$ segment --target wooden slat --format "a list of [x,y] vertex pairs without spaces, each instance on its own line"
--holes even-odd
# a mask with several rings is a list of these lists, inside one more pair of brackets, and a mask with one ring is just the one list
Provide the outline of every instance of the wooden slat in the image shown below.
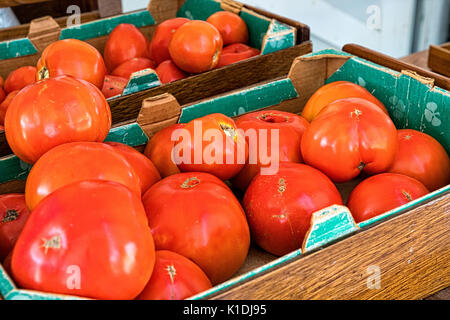
[[429,54],[428,65],[431,69],[445,76],[450,77],[450,42],[441,46],[431,45],[429,50]]
[[49,0],[0,0],[0,8],[3,7],[9,7],[22,5],[27,4],[37,3],[51,1]]
[[407,63],[378,52],[372,50],[359,45],[353,44],[348,44],[343,47],[343,51],[344,51],[362,58],[387,67],[400,72],[403,70],[409,70],[417,72],[420,75],[424,77],[433,78],[435,81],[435,85],[444,89],[450,90],[450,78],[447,77],[434,72],[429,71],[411,64]]
[[[450,285],[450,236],[448,229],[450,222],[450,195],[447,194],[438,199],[422,205],[406,213],[401,214],[368,229],[363,230],[326,248],[301,257],[297,260],[217,295],[212,299],[241,299],[250,300],[257,299],[268,300],[275,299],[279,300],[306,299],[422,299]],[[369,288],[368,283],[376,267],[380,269],[380,288]]]

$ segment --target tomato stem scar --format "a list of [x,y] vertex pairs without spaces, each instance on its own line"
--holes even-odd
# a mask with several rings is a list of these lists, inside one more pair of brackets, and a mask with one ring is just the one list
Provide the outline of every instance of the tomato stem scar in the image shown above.
[[188,179],[181,184],[181,188],[186,189],[192,188],[200,184],[200,180],[196,177],[192,177]]
[[17,220],[19,216],[19,212],[17,210],[11,209],[6,212],[5,217],[0,221],[3,223],[9,222]]

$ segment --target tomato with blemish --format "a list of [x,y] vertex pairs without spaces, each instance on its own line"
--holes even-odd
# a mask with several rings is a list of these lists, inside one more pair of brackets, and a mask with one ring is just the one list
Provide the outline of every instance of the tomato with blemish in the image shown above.
[[29,218],[17,241],[13,251],[11,264],[13,276],[20,288],[99,299],[134,299],[145,287],[151,276],[155,260],[155,249],[151,231],[148,226],[145,211],[139,196],[123,185],[110,181],[86,180],[70,184],[57,190],[44,199],[35,209]]
[[164,84],[183,79],[187,77],[187,74],[180,69],[170,60],[167,60],[158,65],[158,66],[155,70],[162,84]]
[[53,77],[31,85],[21,90],[12,101],[7,110],[5,120],[5,130],[8,143],[14,153],[22,160],[29,163],[34,163],[45,153],[54,147],[68,142],[85,141],[104,141],[109,132],[111,125],[111,112],[107,101],[99,89],[90,83],[85,81],[66,76]]
[[25,66],[17,69],[11,72],[6,79],[4,84],[4,88],[6,95],[14,91],[19,90],[19,91],[25,87],[36,82],[36,73],[37,69],[33,66]]
[[157,169],[149,158],[135,149],[127,145],[121,143],[115,142],[105,142],[114,148],[118,152],[123,155],[130,164],[140,180],[141,190],[143,195],[150,187],[161,179],[161,177]]
[[398,130],[398,141],[399,147],[394,162],[388,172],[403,174],[416,179],[423,183],[429,191],[434,191],[447,185],[450,183],[450,159],[444,147],[435,139],[428,134],[411,129]]
[[222,52],[218,63],[216,67],[217,68],[223,67],[241,61],[248,59],[252,57],[260,55],[260,50],[256,49],[244,44],[240,43],[232,44],[224,48]]
[[104,60],[109,71],[112,71],[121,64],[133,58],[148,58],[148,41],[144,34],[134,25],[124,23],[119,25],[109,34],[104,51]]
[[189,73],[201,73],[215,68],[219,60],[223,47],[223,43],[222,38],[219,32],[214,26],[207,22],[198,20],[194,20],[184,24],[180,27],[175,32],[169,45],[169,52],[172,59],[177,66],[182,70]]
[[303,164],[287,163],[281,163],[277,174],[270,175],[263,175],[259,174],[253,179],[244,196],[243,203],[253,240],[263,249],[270,253],[279,256],[287,254],[302,247],[305,236],[311,226],[311,219],[313,213],[333,205],[342,205],[342,198],[336,187],[328,177],[318,170]]
[[244,262],[248,253],[250,242],[250,234],[244,211],[239,202],[226,184],[216,177],[210,174],[198,172],[173,175],[162,180],[151,187],[142,198],[157,250],[169,250],[182,255],[196,263],[206,274],[213,284],[217,284],[227,280],[237,272]]
[[30,213],[26,205],[24,194],[6,194],[4,195],[0,195],[0,261],[4,260],[12,250],[27,220]]
[[103,95],[108,99],[109,98],[114,97],[120,95],[122,95],[124,89],[127,85],[129,80],[125,78],[110,75],[106,75],[108,76],[105,76],[104,84],[102,90]]
[[144,151],[144,155],[148,157],[153,163],[156,167],[163,178],[167,177],[171,175],[180,173],[180,171],[172,156],[175,144],[175,140],[172,140],[172,135],[175,131],[184,127],[184,124],[173,124],[157,132],[149,141]]
[[249,38],[248,28],[244,20],[238,15],[232,12],[226,11],[220,11],[211,15],[206,21],[210,23],[216,27],[220,33],[223,39],[223,44],[226,45],[238,43],[247,43]]
[[357,223],[370,219],[421,197],[429,193],[428,189],[419,181],[413,178],[401,174],[389,173],[384,173],[367,178],[354,189],[350,195],[347,205]]
[[330,104],[313,120],[303,136],[301,146],[302,155],[305,162],[323,172],[335,182],[345,182],[357,177],[362,171],[370,175],[387,171],[394,161],[398,146],[397,137],[397,131],[391,119],[376,105],[366,100],[358,98],[351,98],[338,100]]
[[[240,129],[244,131],[249,150],[249,160],[241,171],[232,180],[234,186],[245,192],[252,179],[263,169],[268,170],[272,168],[276,171],[278,162],[294,162],[298,163],[302,162],[301,147],[301,141],[303,134],[310,124],[301,116],[288,112],[272,110],[254,112],[243,115],[236,120],[236,126]],[[266,156],[271,158],[264,159]]]
[[75,142],[61,145],[52,149],[39,159],[32,168],[26,181],[25,194],[28,208],[32,210],[47,196],[58,189],[64,186],[78,181],[94,179],[112,181],[122,184],[126,186],[137,195],[141,197],[141,181],[133,167],[122,154],[113,147],[107,144],[98,142]]
[[156,261],[151,278],[147,285],[137,298],[137,300],[183,300],[211,288],[212,286],[210,281],[204,272],[191,260],[177,253],[166,250],[156,251]]
[[169,51],[169,44],[172,39],[173,35],[177,29],[191,20],[184,18],[174,18],[161,22],[157,27],[151,41],[149,45],[149,54],[151,59],[158,65],[167,60],[171,59]]
[[236,126],[235,122],[230,118],[222,114],[212,114],[191,121],[184,126],[180,139],[175,144],[174,155],[179,169],[183,172],[204,172],[212,174],[223,180],[227,180],[233,177],[241,171],[246,163],[248,158],[248,150],[244,135]]
[[310,98],[306,104],[302,112],[302,116],[306,118],[308,121],[312,121],[320,112],[323,109],[329,104],[339,99],[354,98],[359,98],[368,100],[378,106],[384,113],[388,114],[387,110],[383,104],[365,88],[359,85],[346,81],[337,81],[325,85],[318,89]]
[[111,75],[112,75],[124,78],[129,79],[133,73],[146,69],[153,69],[157,66],[155,64],[152,60],[145,58],[134,58],[124,62],[118,66],[112,71]]
[[37,65],[37,71],[36,76],[38,80],[64,75],[84,80],[94,85],[100,89],[102,88],[107,71],[103,57],[97,49],[86,42],[75,39],[67,39],[57,41],[51,44],[44,50],[40,59]]

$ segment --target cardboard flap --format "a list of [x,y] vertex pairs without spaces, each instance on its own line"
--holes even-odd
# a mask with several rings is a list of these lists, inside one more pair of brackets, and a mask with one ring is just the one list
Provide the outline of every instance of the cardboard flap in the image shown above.
[[175,17],[178,11],[181,7],[184,4],[185,0],[150,0],[148,7],[148,10],[151,14],[155,20],[157,24],[169,19]]
[[36,48],[38,52],[42,52],[48,45],[60,39],[61,29],[58,23],[50,16],[39,18],[31,21],[30,26],[28,38]]
[[175,97],[168,93],[144,99],[142,103],[142,107],[138,116],[137,121],[138,124],[149,138],[153,136],[159,130],[170,125],[178,122],[178,119],[181,113],[181,107]]
[[434,85],[435,79],[422,76],[417,73],[417,72],[409,70],[402,70],[401,73],[415,79],[424,84],[429,86],[434,87]]
[[122,13],[122,0],[97,0],[99,14],[101,18],[113,16]]
[[237,2],[233,0],[222,0],[221,3],[221,7],[223,10],[232,12],[236,14],[239,14],[244,5],[241,3]]

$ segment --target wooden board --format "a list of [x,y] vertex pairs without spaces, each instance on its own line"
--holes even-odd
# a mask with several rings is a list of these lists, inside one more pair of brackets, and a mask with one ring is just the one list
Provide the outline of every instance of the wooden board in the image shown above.
[[430,46],[429,52],[428,65],[432,70],[445,76],[450,77],[450,42],[439,46],[433,45]]
[[19,6],[20,5],[36,3],[49,1],[51,0],[0,0],[0,8],[5,7]]

